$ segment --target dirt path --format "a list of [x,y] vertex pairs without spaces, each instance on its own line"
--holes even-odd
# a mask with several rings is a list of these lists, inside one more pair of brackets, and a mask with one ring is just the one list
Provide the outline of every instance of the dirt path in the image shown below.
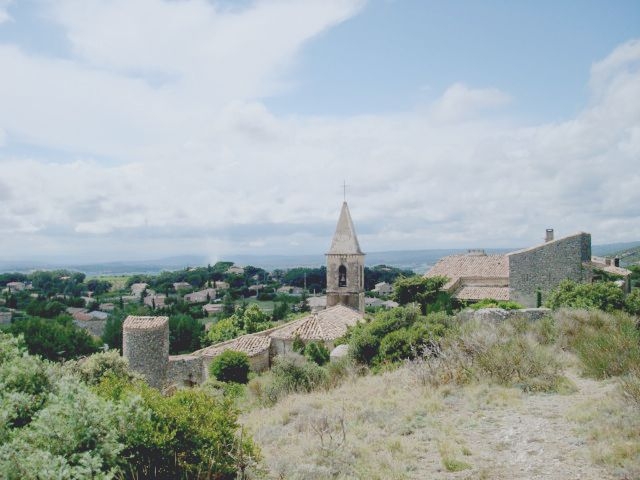
[[[462,398],[451,403],[451,409],[442,413],[455,423],[455,430],[463,439],[465,447],[470,450],[473,464],[479,474],[488,478],[515,479],[599,480],[616,478],[590,460],[589,448],[586,439],[577,434],[576,424],[569,419],[581,405],[603,398],[611,392],[614,384],[589,380],[572,375],[571,380],[576,384],[578,391],[569,395],[547,394],[523,395],[517,405],[486,405],[481,408],[475,408]],[[446,475],[447,478],[459,477],[468,478],[468,473],[460,472],[454,476]],[[455,413],[456,406],[461,408]]]

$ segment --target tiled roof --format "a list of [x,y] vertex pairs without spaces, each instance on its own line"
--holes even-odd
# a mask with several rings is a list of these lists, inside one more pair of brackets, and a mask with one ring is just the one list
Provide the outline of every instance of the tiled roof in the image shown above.
[[266,336],[255,334],[251,334],[249,335],[244,335],[235,339],[207,347],[203,349],[193,353],[193,355],[200,355],[208,357],[214,357],[227,350],[232,350],[246,353],[250,357],[261,353],[269,348],[272,340]]
[[133,316],[129,315],[125,320],[123,325],[123,329],[129,330],[142,329],[153,329],[163,327],[168,321],[168,317],[164,316]]
[[290,323],[272,332],[270,336],[274,338],[285,339],[292,339],[298,336],[303,340],[334,340],[345,334],[348,326],[352,326],[361,321],[362,315],[357,311],[342,305],[337,305],[305,317]]
[[448,290],[455,286],[459,279],[464,278],[485,278],[508,279],[509,275],[509,261],[507,255],[475,255],[464,254],[460,255],[453,255],[445,257],[440,260],[426,273],[425,277],[444,276],[450,280],[445,284],[444,289]]
[[455,292],[454,297],[461,300],[480,300],[490,298],[488,299],[503,300],[509,300],[509,287],[495,287],[473,286],[464,286]]
[[607,265],[604,263],[597,262],[592,260],[591,262],[584,262],[585,265],[594,268],[616,275],[619,275],[625,277],[631,274],[632,272],[626,268],[618,267],[614,265]]

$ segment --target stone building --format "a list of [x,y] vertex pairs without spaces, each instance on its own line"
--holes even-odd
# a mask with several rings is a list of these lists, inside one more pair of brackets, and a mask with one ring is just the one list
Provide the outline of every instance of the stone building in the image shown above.
[[513,300],[527,307],[536,307],[539,302],[544,302],[547,295],[566,278],[578,282],[592,282],[597,271],[602,270],[627,279],[630,272],[614,265],[601,264],[591,258],[591,235],[583,232],[554,240],[553,230],[547,229],[545,243],[502,255],[487,255],[481,250],[471,250],[467,254],[444,257],[424,276],[444,276],[449,278],[443,289],[452,294],[454,298],[467,301],[476,301],[488,298],[499,300]]
[[330,249],[326,255],[327,265],[327,307],[341,304],[364,313],[364,258],[365,254],[361,251],[347,203],[344,201]]
[[150,385],[156,388],[161,388],[165,385],[167,369],[169,360],[169,319],[165,316],[152,317],[148,316],[128,316],[125,320],[123,326],[123,355],[128,361],[131,369],[142,374]]

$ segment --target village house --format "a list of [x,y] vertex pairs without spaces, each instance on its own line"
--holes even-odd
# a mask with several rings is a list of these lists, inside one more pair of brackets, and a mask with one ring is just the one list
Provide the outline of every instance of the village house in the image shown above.
[[26,285],[24,282],[14,281],[12,282],[8,282],[6,285],[7,289],[11,292],[18,292],[22,291],[26,289]]
[[243,275],[245,270],[244,269],[244,268],[234,265],[233,265],[227,269],[226,273],[228,274]]
[[203,311],[207,316],[222,312],[224,307],[221,303],[208,303],[210,304],[206,304],[202,307]]
[[511,300],[528,307],[535,307],[541,305],[551,291],[566,279],[582,282],[592,282],[600,270],[620,276],[623,280],[623,285],[628,289],[628,277],[631,272],[613,264],[600,263],[591,256],[591,235],[583,232],[554,240],[554,233],[552,229],[547,229],[545,243],[528,248],[501,255],[488,255],[482,250],[470,250],[467,254],[447,256],[441,259],[426,273],[425,277],[443,276],[449,279],[442,289],[458,300],[474,302],[484,299]]
[[143,303],[149,307],[156,308],[162,308],[165,306],[166,298],[167,298],[165,294],[157,294],[153,293],[144,297]]
[[393,293],[393,286],[390,284],[386,282],[380,282],[375,285],[373,291],[381,295],[389,295]]
[[144,291],[148,288],[148,284],[146,283],[135,283],[131,285],[131,294],[134,296],[140,297]]
[[208,288],[203,290],[186,294],[185,294],[183,298],[185,302],[192,303],[198,303],[207,302],[216,299],[216,290],[212,288]]
[[190,283],[186,282],[176,282],[172,284],[176,292],[180,290],[184,290],[189,289],[192,287]]

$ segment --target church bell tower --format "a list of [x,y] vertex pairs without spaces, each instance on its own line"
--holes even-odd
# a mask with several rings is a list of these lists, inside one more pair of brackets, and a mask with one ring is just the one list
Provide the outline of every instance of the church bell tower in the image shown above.
[[342,206],[340,215],[330,249],[326,255],[327,259],[327,308],[340,304],[354,309],[364,313],[364,260],[365,254],[361,251],[346,200]]

